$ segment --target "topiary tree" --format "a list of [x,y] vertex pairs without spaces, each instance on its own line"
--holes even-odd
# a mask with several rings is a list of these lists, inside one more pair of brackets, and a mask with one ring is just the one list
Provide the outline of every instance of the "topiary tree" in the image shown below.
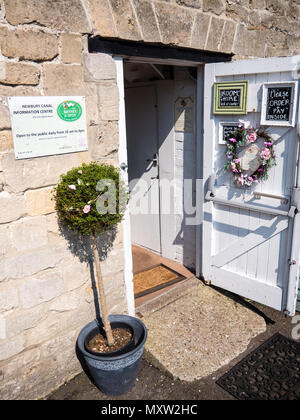
[[61,176],[60,181],[55,189],[55,193],[56,209],[58,217],[63,224],[76,233],[89,236],[94,259],[101,311],[102,318],[106,335],[107,343],[110,347],[114,344],[114,340],[111,327],[109,320],[103,280],[97,243],[97,237],[120,222],[122,220],[128,200],[128,195],[124,184],[120,177],[120,173],[114,166],[93,162],[73,169]]

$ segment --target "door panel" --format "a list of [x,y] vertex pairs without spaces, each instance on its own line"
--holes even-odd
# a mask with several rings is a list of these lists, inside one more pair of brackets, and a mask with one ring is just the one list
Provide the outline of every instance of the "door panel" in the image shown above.
[[128,173],[131,195],[129,205],[131,217],[132,235],[132,242],[161,254],[160,233],[159,200],[159,167],[152,159],[158,155],[157,122],[156,107],[157,103],[155,86],[143,86],[143,87],[126,88],[126,114],[127,136],[128,158]]
[[[218,143],[220,122],[236,122],[240,119],[248,121],[256,127],[260,126],[262,95],[262,84],[270,82],[294,81],[292,74],[294,64],[291,58],[274,59],[248,60],[245,68],[245,62],[225,63],[206,65],[205,76],[204,129],[204,182],[208,182],[211,173],[216,175],[215,190],[215,198],[208,198],[204,205],[203,242],[203,273],[206,280],[217,286],[272,307],[279,310],[287,310],[291,315],[295,309],[295,305],[287,304],[291,281],[289,261],[293,234],[293,218],[259,212],[260,207],[286,212],[290,211],[292,190],[295,184],[298,150],[297,127],[267,127],[275,142],[275,150],[278,164],[269,171],[269,179],[254,187],[246,190],[240,188],[234,184],[232,175],[224,169],[226,161],[225,146]],[[249,80],[248,114],[244,116],[222,115],[212,115],[213,83],[225,81]],[[247,205],[255,206],[258,210],[247,209]],[[272,197],[273,195],[285,198],[287,201]],[[253,193],[261,193],[259,197]],[[281,67],[283,72],[277,71]],[[231,207],[234,203],[238,207]],[[281,61],[286,61],[284,66]],[[255,69],[256,73],[250,73]]]

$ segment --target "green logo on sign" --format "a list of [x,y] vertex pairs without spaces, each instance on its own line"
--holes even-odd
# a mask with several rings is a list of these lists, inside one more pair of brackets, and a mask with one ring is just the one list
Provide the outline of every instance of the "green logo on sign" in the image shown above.
[[81,117],[82,113],[82,107],[77,102],[73,101],[65,101],[59,105],[57,109],[58,116],[63,120],[66,121],[75,121]]

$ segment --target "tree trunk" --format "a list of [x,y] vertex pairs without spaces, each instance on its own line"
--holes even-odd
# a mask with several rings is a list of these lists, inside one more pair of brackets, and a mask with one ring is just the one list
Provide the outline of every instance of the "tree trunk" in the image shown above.
[[96,270],[97,284],[101,309],[101,315],[103,322],[107,340],[107,344],[111,347],[114,343],[114,338],[113,338],[111,326],[109,321],[108,314],[106,299],[104,290],[104,286],[102,274],[101,269],[98,249],[97,244],[97,240],[95,236],[91,236],[91,242]]

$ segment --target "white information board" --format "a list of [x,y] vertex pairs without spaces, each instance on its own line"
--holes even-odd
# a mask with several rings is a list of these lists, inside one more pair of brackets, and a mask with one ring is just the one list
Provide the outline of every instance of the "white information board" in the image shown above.
[[88,150],[86,119],[85,97],[81,96],[55,96],[51,97],[43,96],[25,97],[10,97],[8,98],[14,145],[15,159],[22,159],[68,153]]

